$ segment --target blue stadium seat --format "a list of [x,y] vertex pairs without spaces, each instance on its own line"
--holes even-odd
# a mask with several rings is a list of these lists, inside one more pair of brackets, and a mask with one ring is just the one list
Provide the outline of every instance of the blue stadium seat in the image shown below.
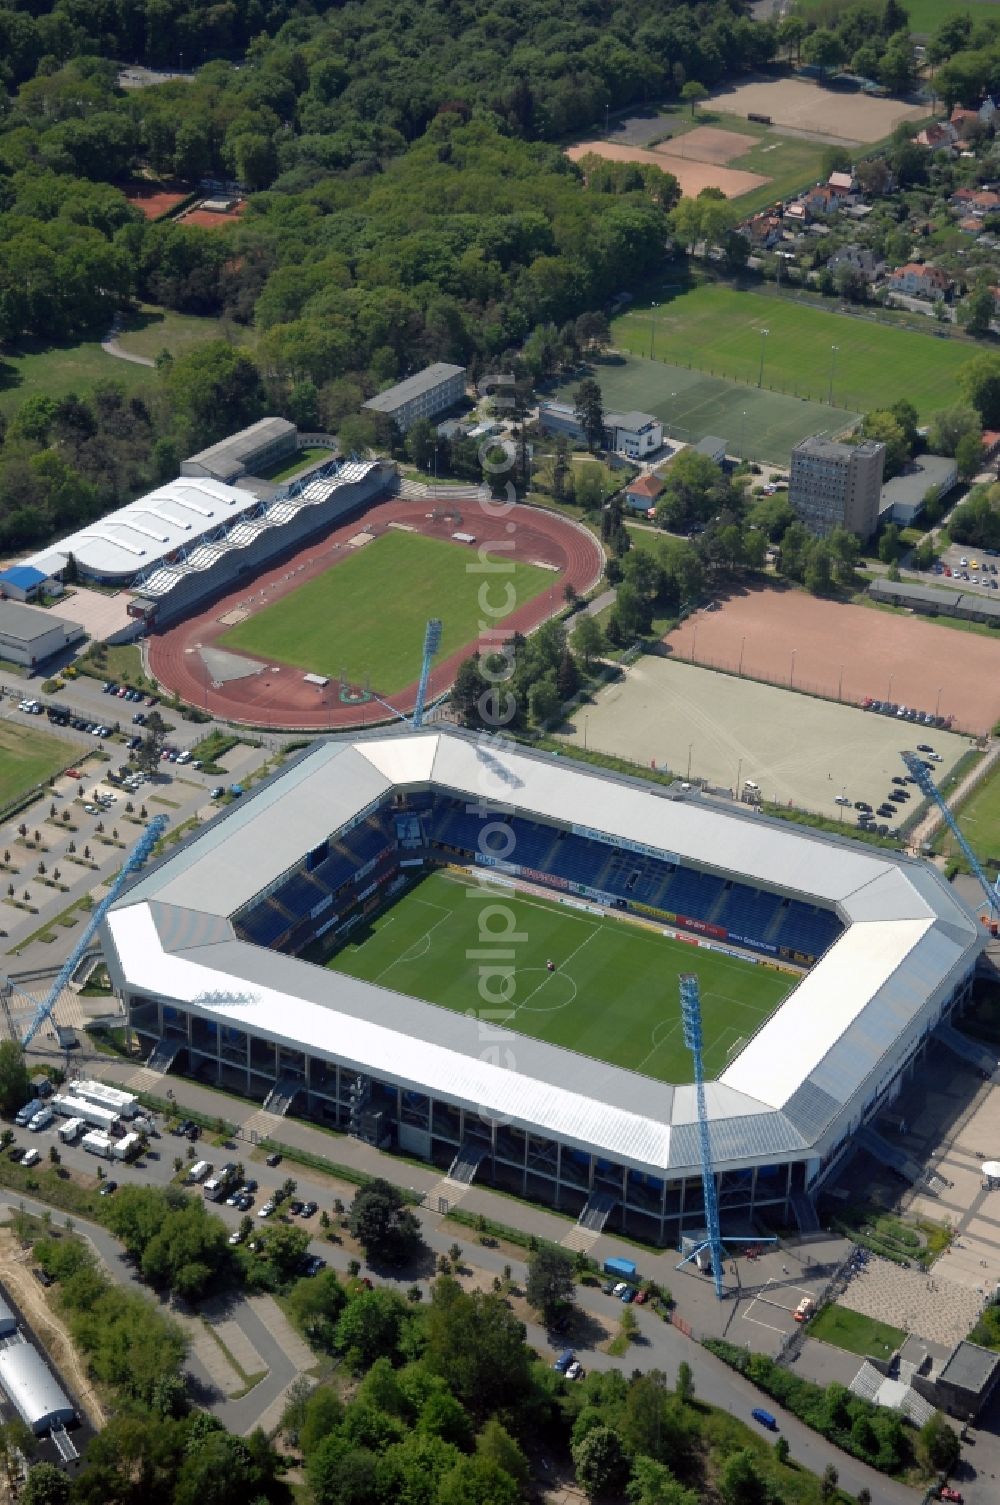
[[326,896],[326,890],[304,873],[295,873],[278,889],[274,891],[271,897],[294,917],[298,919],[308,914],[320,900]]
[[238,923],[238,928],[248,940],[263,947],[271,946],[288,931],[293,922],[268,900],[261,904],[241,918]]

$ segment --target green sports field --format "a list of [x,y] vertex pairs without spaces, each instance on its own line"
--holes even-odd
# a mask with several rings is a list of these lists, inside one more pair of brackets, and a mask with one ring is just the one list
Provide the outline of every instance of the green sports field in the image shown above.
[[[677,979],[682,972],[696,972],[701,982],[706,1074],[715,1076],[791,990],[794,977],[680,942],[634,924],[498,889],[494,899],[514,912],[517,931],[527,938],[516,946],[514,986],[506,1019],[491,1005],[489,1019],[512,1030],[666,1082],[683,1083],[691,1080],[690,1058],[682,1040]],[[482,891],[460,876],[438,872],[424,877],[327,963],[333,969],[461,1013],[485,1007],[478,993],[478,962],[469,955],[483,949],[478,927],[479,902],[470,902],[470,890]]]
[[[651,413],[660,418],[669,437],[692,444],[710,434],[724,438],[729,453],[787,466],[791,447],[810,434],[825,433],[836,435],[851,427],[858,418],[857,412],[767,391],[682,366],[632,355],[599,363],[593,373],[601,388],[606,408],[620,411],[637,410]],[[579,382],[579,376],[558,390],[557,397],[570,402]],[[649,350],[648,314],[644,349]]]
[[665,291],[656,308],[634,309],[612,323],[613,342],[622,350],[648,355],[653,334],[655,357],[746,384],[743,390],[757,389],[763,345],[763,387],[826,405],[833,368],[833,403],[858,411],[867,411],[905,397],[915,405],[922,419],[955,401],[957,371],[976,354],[976,347],[958,340],[884,324],[866,316],[844,315],[815,307],[790,296],[775,297],[705,282],[680,292]]
[[[367,679],[377,692],[389,696],[412,684],[419,676],[425,625],[429,617],[440,616],[444,624],[440,659],[472,643],[478,636],[481,613],[477,600],[483,576],[467,568],[476,557],[465,545],[403,532],[388,532],[292,593],[250,616],[219,639],[220,646],[338,679],[344,671],[349,682],[359,684]],[[539,566],[517,563],[503,581],[513,584],[515,606],[521,606],[543,592],[557,588],[558,575]]]
[[27,725],[0,722],[0,806],[4,806],[9,802],[70,764],[73,752],[72,746],[56,737]]
[[[905,7],[909,20],[909,29],[918,36],[933,33],[944,20],[958,14],[970,14],[974,23],[1000,18],[996,0],[905,0]],[[807,19],[821,6],[821,0],[797,0],[796,10]]]

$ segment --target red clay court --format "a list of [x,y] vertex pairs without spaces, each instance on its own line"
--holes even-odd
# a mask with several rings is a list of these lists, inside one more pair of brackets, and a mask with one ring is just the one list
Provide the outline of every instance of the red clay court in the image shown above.
[[698,611],[664,639],[668,651],[678,658],[775,684],[857,704],[867,695],[954,718],[955,728],[978,735],[990,731],[1000,717],[1000,641],[909,616],[823,600],[780,585],[746,589],[723,601],[719,611]]
[[[503,635],[531,631],[564,606],[564,587],[570,583],[580,595],[591,589],[601,575],[605,557],[596,539],[582,526],[542,509],[519,505],[500,516],[490,516],[472,496],[439,501],[394,499],[377,504],[258,575],[247,578],[193,616],[148,638],[149,668],[161,686],[222,719],[262,727],[314,730],[341,730],[388,719],[380,704],[354,705],[341,703],[339,684],[332,680],[323,689],[305,682],[301,669],[273,664],[248,677],[219,682],[212,679],[199,650],[213,648],[231,625],[223,619],[253,601],[261,607],[277,601],[352,555],[346,542],[362,531],[380,536],[391,523],[403,524],[428,537],[448,539],[456,528],[448,517],[431,518],[431,510],[455,502],[475,534],[478,546],[501,545],[519,561],[553,566],[553,586],[503,619]],[[450,686],[459,665],[475,645],[470,644],[433,667],[428,698],[438,696]],[[392,699],[402,712],[413,709],[417,682]]]
[[127,201],[134,207],[138,208],[147,219],[154,220],[167,213],[187,198],[191,190],[180,184],[171,183],[133,182],[126,186],[125,193]]

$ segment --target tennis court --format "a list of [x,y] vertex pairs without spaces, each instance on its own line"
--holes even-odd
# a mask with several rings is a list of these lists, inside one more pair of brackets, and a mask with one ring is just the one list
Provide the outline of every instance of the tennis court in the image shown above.
[[[604,916],[598,912],[503,890],[495,898],[514,913],[519,941],[512,969],[513,989],[503,1009],[490,1006],[489,1022],[665,1082],[682,1083],[691,1081],[690,1057],[682,1038],[678,984],[680,973],[694,972],[700,979],[707,1076],[716,1075],[792,989],[796,977],[666,936],[659,930]],[[482,956],[478,905],[467,901],[480,886],[456,873],[428,874],[342,948],[327,964],[336,970],[461,1013],[482,1009],[477,958]]]
[[[791,449],[805,437],[815,434],[837,435],[855,426],[859,413],[715,377],[703,371],[634,355],[621,355],[596,364],[591,374],[599,382],[606,410],[650,412],[661,420],[670,437],[691,444],[711,434],[725,439],[728,454],[787,466]],[[580,380],[579,375],[556,392],[559,399],[570,402]],[[645,337],[655,352],[655,342],[651,328]]]

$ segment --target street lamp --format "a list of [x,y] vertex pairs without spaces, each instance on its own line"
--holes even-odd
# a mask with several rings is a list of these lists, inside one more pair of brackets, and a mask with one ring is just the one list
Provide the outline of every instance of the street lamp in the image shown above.
[[650,344],[650,360],[654,360],[655,317],[655,311],[657,304],[654,300],[651,304]]
[[939,716],[940,703],[943,687],[940,687],[937,693],[937,696],[935,710],[935,717]]
[[746,635],[744,634],[741,640],[741,645],[738,670],[738,677],[742,676],[743,661],[745,644],[746,640]]
[[690,662],[694,663],[696,655],[696,646],[698,626],[696,623],[693,630],[692,649]]
[[738,762],[738,767],[736,785],[736,796],[738,799],[740,793],[741,783],[742,758],[740,758]]
[[893,681],[893,674],[889,673],[888,686],[887,701],[891,703],[891,697]]
[[758,388],[762,387],[762,382],[766,339],[769,334],[769,328],[762,328],[760,332],[761,336],[760,358],[759,369]]
[[828,393],[828,404],[832,405],[832,398],[836,359],[839,348],[836,344],[831,345],[831,362]]
[[791,649],[791,662],[789,683],[790,689],[794,684],[794,675],[795,667],[796,649]]
[[687,782],[690,782],[691,772],[691,762],[692,758],[693,742],[689,743],[687,767],[687,777],[686,775]]
[[588,720],[588,716],[584,714],[583,721],[583,742],[584,750],[587,750]]
[[842,700],[842,689],[844,669],[843,663],[840,667],[840,672],[838,686],[838,701]]
[[742,410],[741,429],[740,459],[743,463],[746,459],[745,440],[746,410]]

